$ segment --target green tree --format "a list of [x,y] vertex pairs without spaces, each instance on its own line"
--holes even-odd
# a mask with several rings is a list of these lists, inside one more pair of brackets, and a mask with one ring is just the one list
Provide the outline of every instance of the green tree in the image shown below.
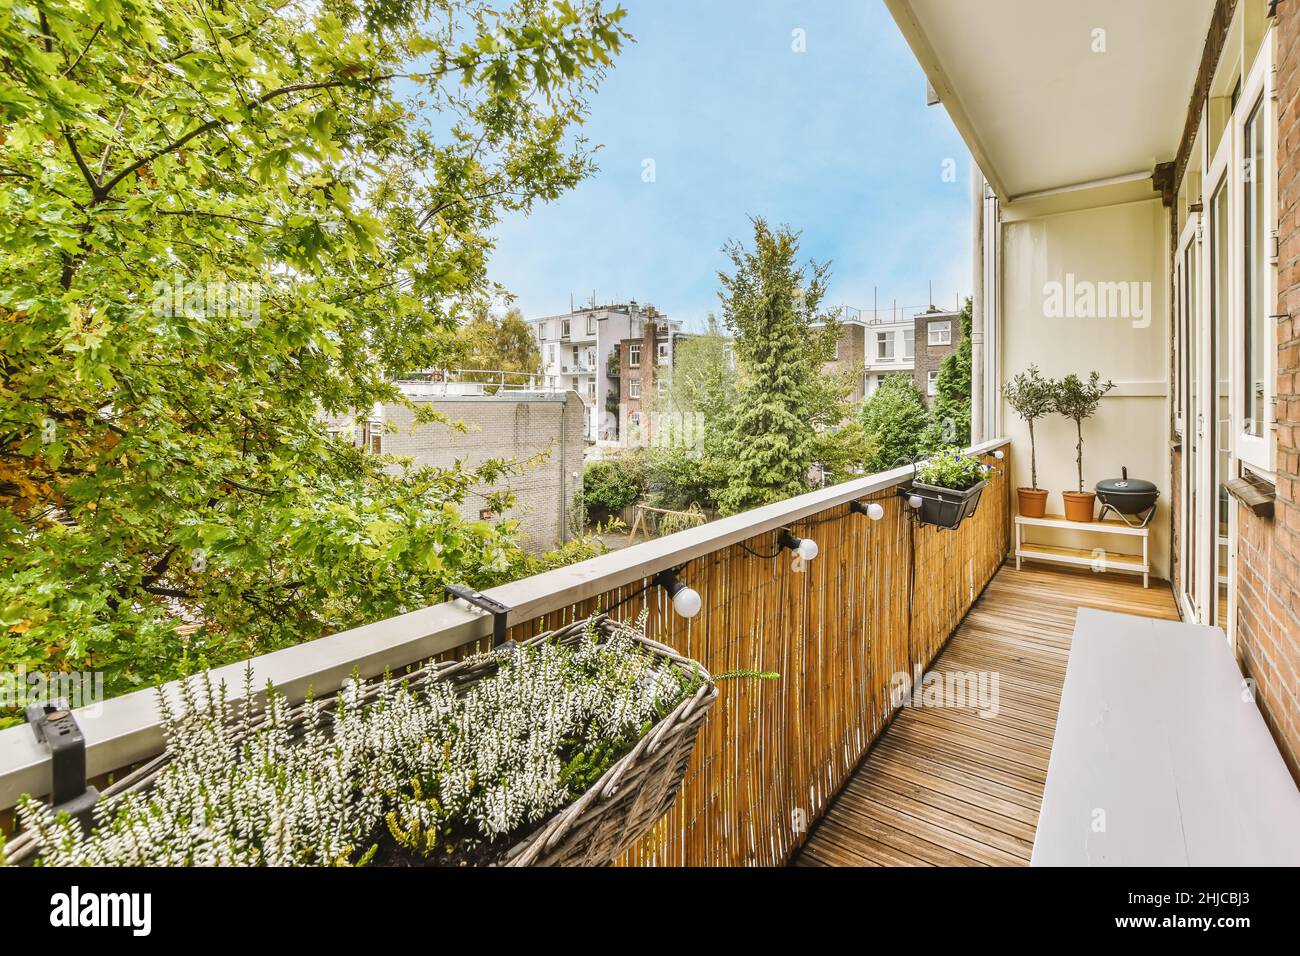
[[661,393],[651,396],[651,407],[657,413],[699,414],[707,421],[720,421],[725,410],[735,403],[738,380],[736,364],[731,357],[731,344],[715,316],[709,313],[704,333],[683,338],[676,346],[673,366],[667,387]]
[[806,268],[797,267],[798,236],[785,225],[773,231],[762,218],[754,218],[754,248],[733,242],[724,247],[735,272],[720,274],[724,324],[734,336],[734,351],[742,369],[735,404],[726,419],[723,444],[728,482],[717,498],[724,513],[733,513],[801,493],[809,489],[809,472],[815,460],[817,430],[837,425],[844,419],[846,392],[839,381],[823,375],[821,366],[832,358],[840,327],[836,317],[819,313],[830,264],[810,262]]
[[941,445],[965,448],[970,444],[971,426],[971,346],[972,301],[968,296],[960,312],[963,335],[956,349],[941,362],[936,381],[936,394],[932,407],[932,418],[937,433],[932,444],[935,448]]
[[863,404],[860,416],[864,445],[864,467],[869,473],[886,470],[896,466],[900,459],[909,459],[927,450],[926,438],[931,419],[922,394],[907,373],[886,376],[871,396]]
[[[540,373],[541,367],[541,354],[531,327],[526,323],[520,310],[512,307],[503,317],[496,318],[483,308],[459,329],[459,337],[464,349],[463,368],[470,369],[527,373],[516,376],[507,376],[507,382],[526,383],[528,374]],[[490,380],[496,377],[478,376]]]
[[[446,579],[491,584],[531,566],[515,546],[512,524],[462,520],[457,508],[473,487],[498,481],[512,466],[499,461],[474,470],[401,469],[327,436],[320,418],[399,399],[391,382],[400,371],[449,364],[458,322],[491,296],[485,263],[498,217],[556,197],[593,170],[591,149],[573,134],[595,85],[623,41],[622,12],[595,1],[331,0],[289,6],[276,0],[74,2],[5,0],[0,21],[0,370],[0,665],[104,670],[111,693],[169,676],[198,661],[217,663],[435,602]],[[175,632],[186,620],[202,626],[186,643]]]

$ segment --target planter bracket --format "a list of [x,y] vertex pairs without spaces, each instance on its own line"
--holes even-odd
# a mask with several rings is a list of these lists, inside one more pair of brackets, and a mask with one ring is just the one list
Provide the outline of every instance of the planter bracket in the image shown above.
[[507,624],[507,616],[511,608],[496,600],[474,589],[457,585],[447,585],[444,593],[451,598],[458,598],[493,615],[493,648],[506,642]]
[[55,813],[66,812],[80,823],[84,831],[89,832],[92,824],[92,811],[99,798],[98,789],[87,785],[85,739],[65,698],[50,702],[30,704],[26,709],[26,718],[37,740],[48,749],[51,759],[51,804]]

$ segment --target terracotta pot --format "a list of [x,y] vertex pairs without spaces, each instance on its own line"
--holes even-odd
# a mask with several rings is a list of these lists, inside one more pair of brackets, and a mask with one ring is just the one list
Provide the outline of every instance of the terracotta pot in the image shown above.
[[1094,520],[1095,500],[1096,496],[1094,492],[1067,492],[1061,493],[1064,501],[1065,516],[1067,520],[1079,522],[1090,522]]
[[1044,490],[1022,487],[1018,487],[1017,492],[1018,513],[1022,516],[1035,518],[1044,517],[1048,492]]

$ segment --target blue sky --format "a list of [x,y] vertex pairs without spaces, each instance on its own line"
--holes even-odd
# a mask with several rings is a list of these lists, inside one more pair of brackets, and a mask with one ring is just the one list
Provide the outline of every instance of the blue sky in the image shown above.
[[[941,107],[926,107],[924,77],[884,6],[877,0],[622,0],[635,42],[626,46],[594,99],[585,133],[600,149],[599,172],[559,200],[502,222],[491,266],[493,278],[512,291],[525,316],[562,312],[595,294],[599,303],[637,298],[697,328],[709,311],[718,312],[716,271],[727,264],[719,249],[726,240],[751,236],[750,215],[802,229],[802,257],[833,260],[828,303],[870,308],[875,285],[881,306],[925,304],[929,279],[938,305],[952,305],[970,291],[969,155]],[[807,52],[794,52],[795,30],[803,30]],[[654,182],[643,182],[643,162],[654,161]],[[944,182],[945,160],[956,179]]]

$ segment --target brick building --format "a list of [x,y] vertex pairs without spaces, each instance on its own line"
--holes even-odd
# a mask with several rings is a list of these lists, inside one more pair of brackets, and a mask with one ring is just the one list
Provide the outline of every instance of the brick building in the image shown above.
[[952,311],[944,311],[931,306],[927,311],[918,313],[913,317],[912,340],[914,351],[912,374],[914,383],[930,404],[937,393],[936,385],[939,369],[944,359],[953,353],[961,341],[963,333],[960,314]]
[[619,342],[617,368],[619,413],[623,424],[628,428],[629,437],[649,438],[646,414],[653,406],[653,397],[661,393],[670,381],[678,347],[689,335],[680,330],[680,323],[666,321],[651,309],[641,324],[640,335],[626,338]]

